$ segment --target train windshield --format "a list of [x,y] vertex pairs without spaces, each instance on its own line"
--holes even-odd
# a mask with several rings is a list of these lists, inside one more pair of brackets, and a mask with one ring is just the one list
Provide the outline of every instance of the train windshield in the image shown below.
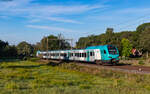
[[112,55],[117,54],[117,50],[115,46],[109,45],[108,48],[109,54],[114,54]]

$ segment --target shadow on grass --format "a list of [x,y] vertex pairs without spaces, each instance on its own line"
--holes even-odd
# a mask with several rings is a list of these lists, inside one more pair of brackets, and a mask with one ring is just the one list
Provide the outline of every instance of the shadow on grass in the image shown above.
[[94,62],[80,62],[78,63],[82,63],[85,64],[83,63],[88,64],[96,65],[105,66],[130,66],[132,64],[119,63],[115,64],[109,63],[103,63],[102,65],[98,64],[97,64]]
[[18,62],[22,60],[20,59],[0,59],[0,63],[3,62]]
[[7,68],[15,68],[13,69],[17,68],[21,68],[28,69],[40,67],[42,65],[35,65],[25,66],[27,65],[23,66],[15,65],[17,66],[12,65],[14,66],[7,66]]
[[71,63],[68,61],[60,61],[56,62],[58,63],[54,62],[51,61],[46,64],[47,65],[54,66],[58,66],[65,63]]
[[119,63],[120,64],[115,65],[118,66],[124,66],[128,65],[128,66],[132,64]]

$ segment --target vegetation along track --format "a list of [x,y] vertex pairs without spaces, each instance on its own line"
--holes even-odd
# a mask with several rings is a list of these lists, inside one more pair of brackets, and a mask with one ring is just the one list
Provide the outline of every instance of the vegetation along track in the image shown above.
[[[150,74],[150,67],[142,66],[135,66],[127,64],[123,64],[113,65],[98,65],[94,63],[79,62],[67,62],[70,63],[74,63],[78,65],[79,66],[83,66],[97,68],[110,69],[114,71],[119,71],[131,73],[140,74]],[[55,64],[59,64],[60,63],[60,61],[54,60],[50,60],[47,62],[55,63]],[[41,60],[42,62],[46,62],[48,61],[46,60]],[[63,63],[65,62],[61,62],[62,63]]]
[[150,74],[150,67],[142,66],[135,66],[123,64],[113,65],[100,65],[85,63],[76,63],[80,66],[84,66],[91,67],[99,68],[110,69],[116,71],[121,71],[130,73],[141,74]]

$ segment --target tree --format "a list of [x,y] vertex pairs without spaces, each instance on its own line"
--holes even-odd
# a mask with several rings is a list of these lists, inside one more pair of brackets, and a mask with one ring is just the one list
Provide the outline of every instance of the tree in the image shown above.
[[17,58],[18,54],[17,53],[17,48],[13,45],[14,46],[7,45],[4,50],[5,53],[4,54],[3,53],[4,57],[13,58]]
[[128,39],[124,38],[121,40],[122,53],[121,51],[122,56],[128,57],[131,53],[132,47],[132,45]]
[[27,56],[28,57],[29,55],[30,57],[33,52],[33,47],[31,46],[32,45],[28,43],[24,41],[22,42],[17,45],[18,55],[22,57]]
[[150,52],[150,28],[148,29],[149,28],[145,29],[145,30],[141,32],[139,39],[139,45],[140,49],[143,49],[143,52],[148,52],[146,51]]
[[[40,46],[41,44],[41,50],[46,51],[48,46],[48,50],[55,50],[66,49],[70,49],[71,47],[69,43],[64,40],[66,39],[58,39],[60,38],[57,38],[61,36],[56,37],[58,36],[51,35],[47,37],[44,37],[41,41]],[[40,47],[39,44],[38,46]]]
[[32,45],[33,49],[33,56],[36,56],[36,52],[42,49],[41,44],[42,43],[38,42],[34,45]]
[[5,54],[4,50],[7,45],[9,45],[8,42],[3,42],[5,41],[0,40],[0,56],[3,57],[4,57],[4,52]]
[[145,23],[140,25],[139,25],[136,30],[138,32],[140,32],[145,31],[145,30],[150,28],[150,23]]

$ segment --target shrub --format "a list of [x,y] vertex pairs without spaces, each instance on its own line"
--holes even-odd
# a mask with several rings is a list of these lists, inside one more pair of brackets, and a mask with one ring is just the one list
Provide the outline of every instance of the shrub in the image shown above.
[[140,60],[138,64],[140,65],[144,65],[145,64],[144,61]]

